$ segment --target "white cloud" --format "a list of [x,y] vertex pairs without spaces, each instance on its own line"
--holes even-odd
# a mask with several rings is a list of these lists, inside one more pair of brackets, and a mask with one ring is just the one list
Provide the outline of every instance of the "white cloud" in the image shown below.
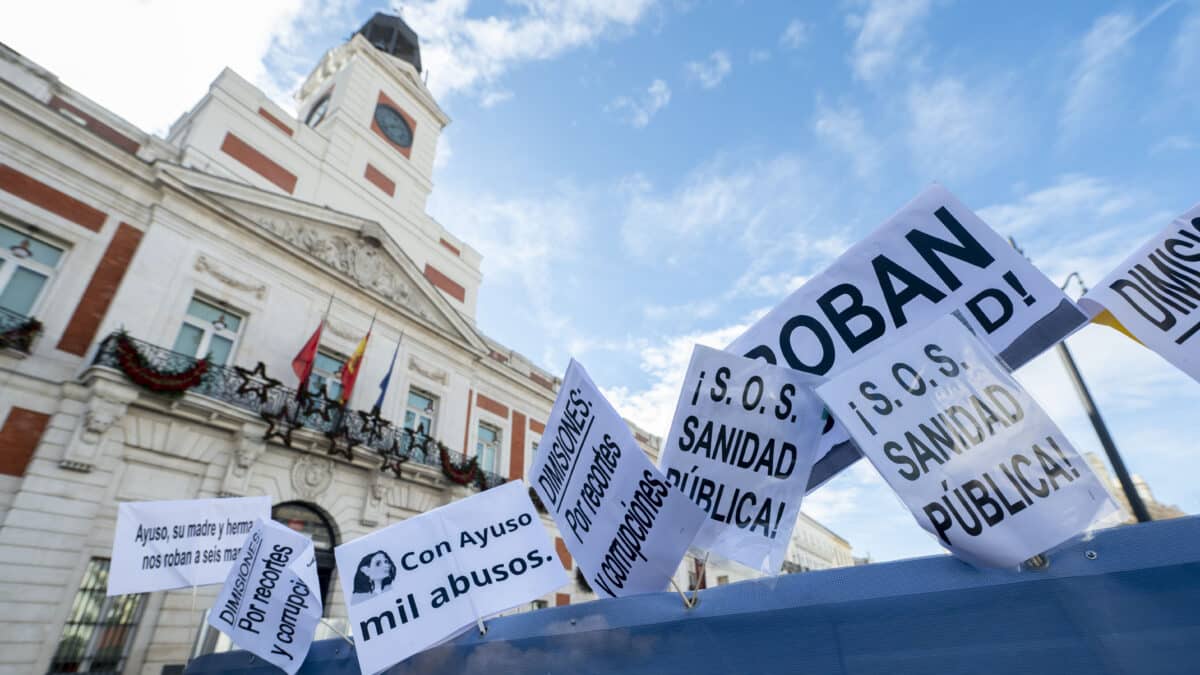
[[1130,42],[1143,29],[1174,4],[1176,0],[1170,0],[1159,6],[1139,22],[1129,13],[1108,14],[1097,18],[1075,48],[1076,64],[1068,84],[1068,92],[1059,115],[1059,128],[1066,138],[1074,138],[1089,126],[1098,112],[1106,109],[1107,103],[1118,96],[1116,81],[1120,67],[1131,50]]
[[645,18],[656,4],[656,0],[524,0],[510,5],[524,10],[515,16],[468,17],[469,0],[420,0],[403,2],[400,8],[405,19],[421,37],[422,59],[429,76],[429,86],[436,96],[457,92],[477,93],[489,90],[511,69],[524,63],[552,59],[569,51],[593,44],[602,39],[625,34]]
[[1150,150],[1151,154],[1157,154],[1165,152],[1179,151],[1184,152],[1200,149],[1200,143],[1189,136],[1183,135],[1172,135],[1164,138],[1154,145]]
[[646,388],[634,390],[624,386],[604,390],[605,395],[621,415],[651,433],[661,437],[667,434],[694,345],[699,344],[719,349],[723,348],[750,326],[750,320],[713,330],[696,332],[664,338],[654,341],[654,346],[644,347],[639,354],[641,370],[650,376],[651,382]]
[[653,184],[643,174],[626,177],[619,192],[626,211],[621,226],[622,244],[632,256],[670,266],[686,259],[697,265],[698,256],[713,255],[712,263],[725,266],[744,265],[743,274],[737,285],[748,294],[755,278],[785,271],[795,275],[809,271],[798,267],[821,261],[841,242],[840,232],[832,229],[843,225],[830,217],[836,210],[839,192],[819,168],[814,169],[803,157],[787,153],[752,162],[745,161],[745,152],[728,157],[719,156],[690,170],[677,184],[667,190]]
[[1075,174],[1069,174],[1058,178],[1051,186],[1028,193],[1014,203],[990,206],[979,211],[979,215],[992,227],[1007,234],[1019,235],[1043,227],[1069,228],[1073,231],[1080,226],[1095,223],[1098,216],[1120,212],[1129,206],[1130,197],[1108,181],[1100,178]]
[[779,41],[781,46],[791,49],[796,49],[802,46],[806,43],[809,35],[809,26],[804,22],[798,19],[793,19],[787,26],[781,36]]
[[442,185],[432,194],[429,210],[447,229],[471,244],[482,256],[481,270],[488,289],[507,298],[520,298],[529,311],[529,323],[545,334],[546,353],[537,356],[544,363],[556,366],[562,359],[561,349],[575,337],[568,318],[552,309],[561,294],[554,282],[564,276],[562,270],[576,261],[586,231],[591,195],[566,182],[518,195],[497,195],[481,189]]
[[1096,283],[1147,237],[1168,224],[1171,215],[1155,205],[1150,196],[1136,189],[1101,178],[1075,174],[1060,177],[1049,186],[1028,192],[1011,203],[989,206],[978,211],[981,218],[1002,235],[1011,235],[1044,273],[1057,283],[1063,281],[1070,272],[1078,272],[1088,284]]
[[449,136],[449,129],[444,129],[438,138],[437,150],[434,162],[434,169],[438,170],[446,167],[453,156],[453,150]]
[[871,135],[866,129],[861,112],[853,105],[844,105],[836,109],[819,102],[814,124],[814,133],[824,142],[847,157],[859,178],[865,178],[874,175],[881,164],[883,148],[882,143]]
[[636,128],[643,128],[647,126],[655,115],[669,103],[671,96],[671,91],[666,82],[660,79],[656,79],[649,86],[646,91],[635,98],[623,96],[615,99],[605,107],[606,111],[620,113],[628,124]]
[[509,100],[513,97],[513,92],[508,90],[489,90],[481,94],[480,99],[481,106],[485,108],[490,108]]
[[916,168],[926,180],[948,181],[969,176],[1007,156],[1022,136],[1018,115],[1012,109],[1011,98],[1000,89],[970,88],[959,79],[945,78],[929,84],[918,84],[909,88],[907,104],[910,121],[908,140]]
[[892,70],[913,41],[913,34],[931,8],[931,0],[869,0],[865,13],[848,16],[847,24],[858,31],[852,50],[850,60],[855,76],[864,81],[877,80]]
[[728,53],[721,49],[712,53],[707,59],[700,61],[688,62],[685,67],[689,78],[697,82],[705,89],[712,89],[718,86],[730,73],[732,69],[732,63]]
[[[226,65],[261,88],[287,108],[291,106],[287,96],[300,75],[315,65],[315,57],[298,55],[318,33],[342,22],[347,8],[344,0],[322,2],[315,0],[265,0],[253,2],[218,0],[201,4],[183,4],[166,1],[115,0],[111,2],[0,3],[0,20],[7,44],[57,75],[63,82],[149,132],[164,134],[168,126],[203,97],[211,83]],[[268,56],[275,60],[273,69],[265,65]]]
[[1200,33],[1200,10],[1192,12],[1181,24],[1170,50],[1168,72],[1168,84],[1178,89],[1178,93],[1194,99],[1198,96],[1195,91],[1195,83],[1200,80],[1200,42],[1197,38]]

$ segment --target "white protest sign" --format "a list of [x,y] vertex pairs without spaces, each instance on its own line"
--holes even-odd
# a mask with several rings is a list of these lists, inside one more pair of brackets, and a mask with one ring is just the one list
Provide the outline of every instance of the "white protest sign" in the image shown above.
[[1107,310],[1136,338],[1194,379],[1200,381],[1200,302],[1200,204],[1173,221],[1164,231],[1146,243],[1081,299],[1080,305],[1092,315]]
[[335,553],[361,672],[373,674],[455,635],[482,618],[531,601],[566,584],[569,580],[521,480],[512,482],[402,521],[335,548]]
[[663,591],[668,585],[706,515],[677,489],[673,490],[637,444],[626,423],[602,395],[580,364],[571,360],[529,474],[537,492],[560,529],[566,545],[598,595],[612,597]]
[[856,443],[907,505],[921,527],[935,535],[954,554],[979,566],[1008,567],[1043,552],[1117,511],[1115,504],[1089,467],[1057,427],[986,346],[953,315],[947,315],[817,388],[817,393],[851,433]]
[[770,574],[778,573],[785,558],[791,534],[799,514],[821,430],[822,403],[810,388],[820,380],[807,374],[699,345],[695,346],[660,462],[670,484],[679,488],[708,515],[691,547],[708,551]]
[[270,496],[139,502],[124,502],[119,505],[107,591],[109,596],[221,583],[225,580],[256,520],[270,518]]
[[306,657],[322,614],[322,605],[313,544],[310,538],[272,520],[259,520],[243,546],[208,617],[208,624],[227,634],[237,646],[255,654],[292,675],[300,668]]
[[[1012,368],[1019,367],[1084,324],[1087,318],[1057,287],[946,189],[933,184],[867,237],[845,252],[830,267],[808,281],[728,346],[726,350],[823,377],[833,377],[951,311],[960,310],[987,344]],[[845,430],[836,428],[824,436],[810,483],[811,490],[858,459],[858,453],[845,443]]]

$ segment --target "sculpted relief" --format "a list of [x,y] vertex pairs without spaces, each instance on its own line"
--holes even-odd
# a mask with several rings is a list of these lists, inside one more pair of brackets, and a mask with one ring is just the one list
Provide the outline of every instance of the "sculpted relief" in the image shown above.
[[280,218],[257,214],[253,218],[259,225],[356,282],[360,286],[406,308],[432,323],[449,328],[444,319],[428,299],[418,290],[385,251],[364,241],[339,234],[325,232],[315,227]]

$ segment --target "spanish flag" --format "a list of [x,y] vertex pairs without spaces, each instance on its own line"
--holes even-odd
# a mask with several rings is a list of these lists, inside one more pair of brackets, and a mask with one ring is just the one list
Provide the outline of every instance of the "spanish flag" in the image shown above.
[[363,361],[366,347],[371,334],[371,328],[369,328],[367,333],[357,346],[355,350],[349,359],[343,366],[341,370],[341,392],[340,403],[345,405],[349,400]]

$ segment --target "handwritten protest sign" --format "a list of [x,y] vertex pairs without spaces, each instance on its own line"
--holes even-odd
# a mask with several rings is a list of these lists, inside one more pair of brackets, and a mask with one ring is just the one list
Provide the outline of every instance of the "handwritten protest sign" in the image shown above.
[[255,654],[292,675],[300,668],[306,657],[322,614],[322,604],[312,540],[273,520],[259,520],[244,544],[208,617],[208,624],[227,634],[237,646]]
[[255,497],[141,502],[127,502],[119,504],[107,594],[117,595],[222,583],[235,563],[240,549],[257,519],[270,519],[270,497]]
[[[953,310],[960,310],[986,343],[1015,369],[1080,327],[1087,319],[1060,289],[943,187],[933,184],[868,236],[843,254],[831,266],[799,288],[727,347],[728,351],[824,377],[833,377]],[[833,428],[822,439],[808,489],[813,489],[859,458],[844,429]]]
[[801,372],[697,345],[693,352],[667,440],[663,447],[661,465],[671,485],[679,488],[708,515],[691,547],[711,552],[767,573],[778,573],[785,558],[815,454],[823,405],[810,388],[820,380]]
[[626,423],[601,394],[582,366],[571,360],[530,471],[535,488],[557,524],[569,550],[589,579],[589,585],[601,596],[613,597],[665,590],[704,519],[704,513],[668,483],[637,444]]
[[1136,338],[1196,380],[1200,381],[1200,279],[1200,204],[1173,221],[1165,230],[1142,246],[1080,300],[1081,307],[1093,315],[1106,309]]
[[475,624],[477,620],[540,597],[569,581],[521,480],[512,482],[402,521],[335,548],[335,557],[347,603],[359,665],[363,673],[375,673],[448,638]]
[[957,556],[980,566],[1013,566],[1060,543],[1117,510],[1108,493],[1063,434],[992,353],[955,315],[949,315],[906,337],[816,389],[817,393],[851,433],[860,448],[911,510],[918,523]]

